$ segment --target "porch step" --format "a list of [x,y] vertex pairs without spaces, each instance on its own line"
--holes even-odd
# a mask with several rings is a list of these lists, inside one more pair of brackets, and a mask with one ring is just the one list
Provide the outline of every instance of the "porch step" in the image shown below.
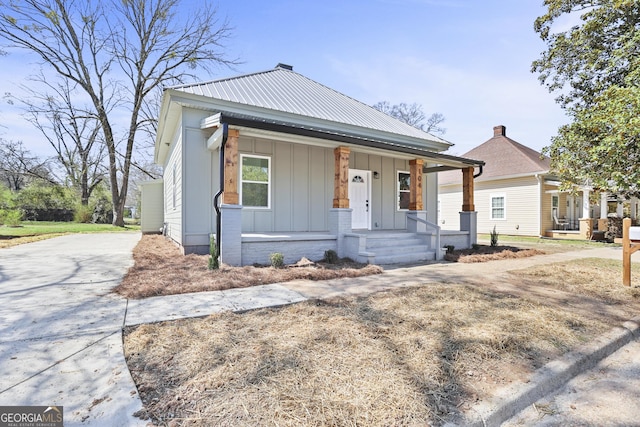
[[366,246],[366,252],[361,254],[362,258],[365,258],[370,262],[380,265],[393,264],[411,263],[436,259],[436,253],[428,245],[426,238],[414,233],[385,233],[377,235],[375,234],[367,235]]

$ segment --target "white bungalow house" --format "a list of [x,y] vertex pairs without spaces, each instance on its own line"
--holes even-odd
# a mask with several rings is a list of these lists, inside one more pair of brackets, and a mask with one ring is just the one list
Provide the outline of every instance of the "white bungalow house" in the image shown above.
[[[493,137],[462,156],[485,161],[483,173],[475,182],[475,195],[478,232],[489,233],[495,228],[500,234],[577,239],[592,239],[596,230],[604,231],[607,227],[607,216],[622,216],[622,202],[610,209],[608,205],[615,199],[603,192],[598,204],[593,204],[591,200],[592,189],[587,186],[580,187],[573,193],[559,191],[560,182],[550,172],[550,159],[506,136],[506,126],[493,127]],[[440,226],[443,230],[456,229],[458,212],[454,207],[462,201],[462,183],[458,175],[450,172],[442,172],[439,179]],[[631,200],[631,217],[635,218],[638,207],[637,200]]]
[[[211,235],[215,236],[222,262],[231,265],[269,264],[270,253],[281,252],[288,264],[304,256],[313,260],[321,259],[327,249],[362,262],[386,263],[409,262],[437,258],[449,238],[457,241],[456,246],[470,246],[476,239],[473,206],[473,171],[484,162],[443,154],[450,143],[408,125],[293,71],[292,67],[281,64],[271,70],[214,81],[167,88],[164,92],[155,147],[155,161],[164,168],[163,179],[157,181],[164,193],[163,213],[164,231],[186,253],[208,253]],[[461,221],[463,229],[441,234],[437,222],[437,170],[458,169],[468,184]]]

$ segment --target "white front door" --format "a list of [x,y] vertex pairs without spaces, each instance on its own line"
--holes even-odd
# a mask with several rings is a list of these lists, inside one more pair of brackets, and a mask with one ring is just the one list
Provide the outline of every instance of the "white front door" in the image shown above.
[[349,195],[350,207],[352,210],[352,229],[370,229],[370,179],[371,171],[349,169]]

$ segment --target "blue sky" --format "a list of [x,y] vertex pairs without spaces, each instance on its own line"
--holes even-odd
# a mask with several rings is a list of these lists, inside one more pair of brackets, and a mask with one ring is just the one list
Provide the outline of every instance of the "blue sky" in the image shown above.
[[[538,84],[537,75],[530,72],[531,63],[546,47],[533,30],[533,20],[544,12],[541,0],[329,0],[323,1],[277,0],[219,0],[219,15],[227,17],[234,30],[226,48],[230,56],[237,57],[243,62],[234,69],[218,69],[214,75],[201,75],[202,81],[269,69],[280,62],[292,65],[295,71],[368,104],[386,100],[393,104],[403,102],[421,104],[425,113],[441,112],[445,117],[445,139],[455,144],[449,153],[461,155],[490,138],[494,125],[506,125],[508,136],[536,150],[548,145],[559,126],[568,120],[554,101],[554,95]],[[47,149],[39,135],[20,119],[18,111],[3,101],[0,105],[0,136],[6,139],[21,140],[35,153]],[[34,66],[33,59],[13,54],[2,59],[3,65],[0,69],[0,93],[14,91]],[[192,0],[186,6],[195,5],[201,2]]]

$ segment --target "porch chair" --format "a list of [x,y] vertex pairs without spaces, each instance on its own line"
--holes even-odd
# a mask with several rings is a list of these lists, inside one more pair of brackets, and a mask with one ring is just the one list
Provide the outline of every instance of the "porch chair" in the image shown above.
[[559,219],[557,216],[557,213],[554,209],[553,214],[554,223],[558,228],[559,229],[566,230],[567,226],[568,226],[569,222],[566,218]]

